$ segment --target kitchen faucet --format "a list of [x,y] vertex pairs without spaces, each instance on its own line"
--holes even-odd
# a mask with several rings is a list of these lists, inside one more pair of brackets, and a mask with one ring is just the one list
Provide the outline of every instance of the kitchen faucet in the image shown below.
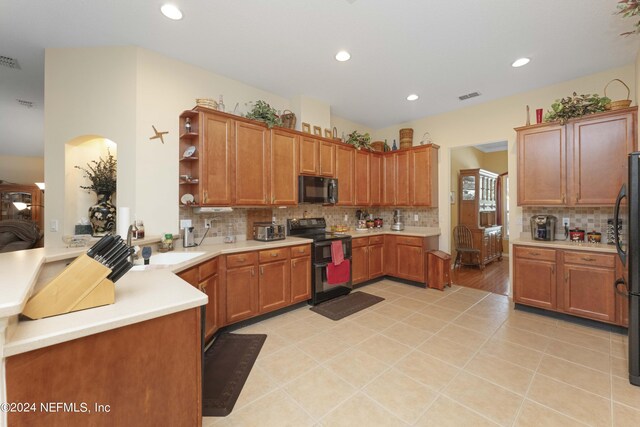
[[[131,248],[133,234],[138,231],[138,227],[134,223],[129,226],[127,233],[126,242],[127,242],[127,246]],[[136,257],[135,251],[130,253],[129,259],[131,264],[133,264]]]

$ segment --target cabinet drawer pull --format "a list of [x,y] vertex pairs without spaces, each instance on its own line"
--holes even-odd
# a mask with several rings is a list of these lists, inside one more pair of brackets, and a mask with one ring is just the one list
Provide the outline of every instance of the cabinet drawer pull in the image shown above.
[[539,256],[541,254],[537,252],[528,252],[529,255],[535,256]]
[[597,260],[595,258],[587,257],[582,257],[581,259],[584,261],[593,261]]
[[305,253],[305,250],[304,249],[300,249],[299,248],[298,253]]
[[237,259],[239,260],[237,261],[241,262],[245,262],[246,260],[246,258],[242,257]]
[[278,255],[278,253],[271,253],[270,256],[273,257],[277,257]]

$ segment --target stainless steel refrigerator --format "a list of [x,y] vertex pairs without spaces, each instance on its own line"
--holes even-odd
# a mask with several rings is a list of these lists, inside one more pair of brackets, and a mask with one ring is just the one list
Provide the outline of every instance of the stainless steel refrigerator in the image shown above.
[[[615,241],[618,254],[627,271],[627,278],[618,278],[614,284],[616,291],[628,297],[629,311],[628,340],[629,380],[632,385],[640,386],[640,152],[629,153],[628,162],[628,179],[627,184],[622,186],[617,198],[614,215],[614,227]],[[621,235],[620,211],[622,200],[627,198],[627,231]],[[621,244],[626,241],[626,245]]]

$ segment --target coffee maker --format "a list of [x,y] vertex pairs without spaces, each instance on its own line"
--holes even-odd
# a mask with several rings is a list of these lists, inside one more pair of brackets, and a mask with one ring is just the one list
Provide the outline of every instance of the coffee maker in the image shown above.
[[395,209],[393,215],[393,222],[394,222],[391,226],[391,230],[395,231],[399,231],[404,230],[403,216],[400,210],[399,209]]
[[557,219],[555,216],[549,215],[536,215],[531,217],[530,221],[531,231],[531,236],[533,240],[537,240],[550,241],[555,240],[555,234]]

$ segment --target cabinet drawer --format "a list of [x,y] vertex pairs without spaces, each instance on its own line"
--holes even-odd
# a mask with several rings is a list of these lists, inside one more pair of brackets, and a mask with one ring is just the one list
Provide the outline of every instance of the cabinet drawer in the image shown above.
[[382,244],[383,242],[384,237],[383,235],[380,235],[376,236],[371,236],[369,239],[369,245]]
[[263,263],[287,259],[289,256],[289,248],[278,248],[280,249],[265,250],[259,251],[259,259],[260,263]]
[[615,256],[612,254],[607,254],[578,251],[564,251],[564,261],[565,263],[595,266],[615,268]]
[[423,238],[418,237],[400,236],[396,236],[396,243],[399,244],[405,245],[422,247],[423,245]]
[[178,273],[178,276],[183,280],[187,282],[193,286],[197,286],[199,282],[198,281],[198,269],[197,267],[193,267],[189,269]]
[[368,245],[369,239],[368,237],[362,237],[360,238],[353,238],[352,241],[352,248],[354,248],[366,246]]
[[556,249],[546,249],[534,247],[515,246],[515,256],[519,258],[523,258],[543,260],[550,261],[555,261],[556,253]]
[[218,273],[218,260],[219,259],[215,258],[202,263],[198,266],[198,270],[199,282],[201,282],[210,277]]
[[294,258],[305,256],[309,256],[310,254],[310,245],[303,245],[299,246],[294,246],[290,248],[291,252],[291,257]]
[[227,255],[227,269],[232,268],[243,266],[251,265],[255,263],[257,259],[257,254],[254,252],[247,252],[243,253],[230,255]]

